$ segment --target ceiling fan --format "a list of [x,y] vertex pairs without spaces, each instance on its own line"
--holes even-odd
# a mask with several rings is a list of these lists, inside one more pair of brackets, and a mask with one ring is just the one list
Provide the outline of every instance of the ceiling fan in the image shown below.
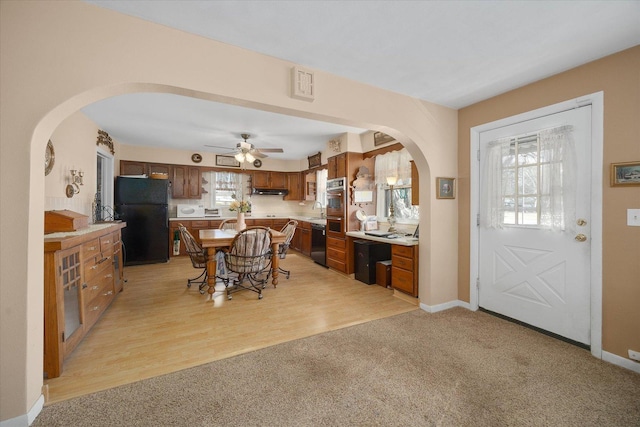
[[[283,148],[268,148],[260,149],[256,148],[253,144],[246,142],[250,138],[250,134],[243,134],[239,135],[245,140],[236,144],[236,149],[232,152],[236,154],[234,156],[239,162],[243,162],[245,159],[249,162],[253,162],[257,158],[264,158],[269,156],[266,153],[283,153]],[[204,146],[216,148],[228,149],[228,147],[224,147],[209,145]]]

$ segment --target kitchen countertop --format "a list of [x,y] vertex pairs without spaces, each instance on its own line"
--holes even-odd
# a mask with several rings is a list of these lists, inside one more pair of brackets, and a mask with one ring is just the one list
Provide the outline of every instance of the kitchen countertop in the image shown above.
[[[253,215],[249,216],[245,216],[245,220],[256,219],[293,219],[299,221],[303,221],[313,223],[326,225],[326,219],[318,217],[312,217],[301,215],[278,215],[274,216],[260,215]],[[192,221],[209,220],[213,221],[220,220],[231,219],[236,218],[235,214],[234,216],[210,217],[175,217],[169,218],[169,221]]]
[[346,235],[355,238],[380,242],[399,245],[408,246],[418,246],[419,240],[410,236],[394,238],[387,238],[367,235],[363,232],[359,231],[351,231],[346,233]]

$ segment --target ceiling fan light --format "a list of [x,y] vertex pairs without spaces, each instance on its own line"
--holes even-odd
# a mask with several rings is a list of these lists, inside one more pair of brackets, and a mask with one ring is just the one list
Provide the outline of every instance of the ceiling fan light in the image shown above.
[[244,160],[244,154],[242,153],[238,153],[234,156],[235,158],[238,162],[243,162]]
[[254,156],[249,153],[245,153],[247,154],[245,156],[247,161],[251,163],[254,162],[255,159]]

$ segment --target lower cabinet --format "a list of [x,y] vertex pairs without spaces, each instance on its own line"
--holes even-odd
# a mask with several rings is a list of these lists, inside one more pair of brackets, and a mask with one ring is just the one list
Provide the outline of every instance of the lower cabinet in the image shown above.
[[47,378],[57,378],[62,372],[64,359],[73,351],[114,299],[116,292],[121,291],[123,282],[121,230],[126,224],[116,223],[108,227],[94,227],[97,229],[78,236],[72,235],[54,238],[45,238],[44,269],[44,373]]
[[348,273],[347,264],[347,238],[341,238],[333,237],[328,233],[326,241],[327,252],[326,255],[327,266],[344,273]]
[[392,287],[400,291],[415,297],[418,297],[418,246],[406,246],[393,244],[391,250],[392,262],[391,275]]

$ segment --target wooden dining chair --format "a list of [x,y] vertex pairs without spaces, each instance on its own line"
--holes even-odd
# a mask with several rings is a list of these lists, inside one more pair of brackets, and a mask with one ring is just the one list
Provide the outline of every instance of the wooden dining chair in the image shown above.
[[206,250],[202,248],[183,224],[179,223],[178,227],[181,239],[191,260],[192,264],[195,269],[202,269],[202,273],[195,278],[187,280],[187,287],[191,287],[192,283],[198,283],[200,293],[204,294],[207,283],[208,274],[207,273],[207,261]]
[[[286,235],[285,242],[278,244],[278,251],[277,256],[281,259],[285,259],[288,249],[295,234],[298,224],[297,220],[290,220],[282,227],[281,232]],[[285,274],[286,279],[289,279],[290,275],[290,270],[285,270],[279,266],[278,269],[279,272]],[[267,276],[267,282],[271,274],[271,269],[269,265]]]
[[[258,293],[258,298],[263,299],[262,290],[265,286],[267,278],[262,275],[271,258],[271,237],[270,228],[257,226],[248,228],[239,232],[234,238],[228,250],[224,253],[225,263],[229,277],[223,279],[227,292],[228,300],[232,299],[232,293],[242,290],[249,290]],[[233,280],[232,286],[228,283]]]
[[223,220],[219,227],[220,230],[230,229],[234,229],[236,228],[237,220],[236,218],[231,218]]

